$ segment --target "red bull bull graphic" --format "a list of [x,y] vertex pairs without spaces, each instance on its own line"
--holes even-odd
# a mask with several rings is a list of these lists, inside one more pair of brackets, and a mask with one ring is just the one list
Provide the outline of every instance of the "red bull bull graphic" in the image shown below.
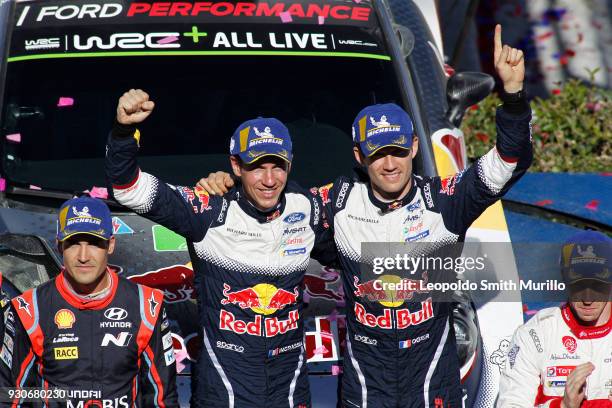
[[427,286],[428,280],[427,272],[423,272],[422,279],[417,279],[401,278],[395,275],[386,275],[361,283],[358,277],[354,275],[354,287],[355,285],[354,295],[358,297],[364,298],[369,301],[376,301],[386,306],[396,307],[402,304],[404,301],[413,299],[414,295],[418,293],[428,293],[428,291],[419,288]]
[[191,266],[191,262],[186,265],[176,265],[165,267],[152,271],[147,272],[143,274],[129,276],[128,279],[134,282],[153,288],[163,290],[164,294],[164,300],[168,303],[175,303],[190,300],[195,300],[196,294],[194,287],[194,272]]
[[354,311],[357,321],[362,324],[368,327],[386,329],[405,329],[410,326],[422,324],[434,317],[432,299],[429,298],[421,303],[421,310],[412,313],[408,308],[400,309],[394,309],[384,308],[382,314],[377,315],[367,312],[366,308],[358,302],[355,302]]
[[[191,205],[195,214],[210,210],[211,208],[209,204],[210,198],[209,194],[205,190],[198,186],[193,189],[186,187],[181,188],[180,192]],[[197,201],[195,200],[197,197]]]
[[223,296],[226,297],[220,301],[222,305],[233,304],[243,309],[252,309],[255,313],[267,315],[271,314],[288,306],[296,303],[299,295],[299,290],[297,286],[291,292],[281,288],[278,288],[273,285],[264,283],[255,285],[255,286],[233,291],[231,286],[224,282]]
[[255,307],[261,307],[259,296],[253,288],[247,288],[240,290],[230,292],[231,287],[225,283],[223,293],[225,299],[221,300],[221,304],[225,305],[230,304],[234,304],[238,306],[243,309]]
[[297,287],[295,287],[293,292],[289,292],[283,289],[278,289],[272,297],[268,306],[269,308],[273,308],[278,310],[282,309],[286,306],[296,303],[299,293]]
[[[339,275],[337,272],[331,273],[322,273],[321,276],[305,274],[303,282],[304,282],[304,290],[311,298],[319,298],[339,302],[344,302],[344,294],[340,291],[336,291],[328,287],[328,284],[336,284],[339,280]],[[326,268],[323,269],[327,272]]]
[[329,193],[329,192],[333,186],[333,182],[318,188],[313,188],[310,190],[313,195],[319,195],[324,205],[328,204],[330,202]]

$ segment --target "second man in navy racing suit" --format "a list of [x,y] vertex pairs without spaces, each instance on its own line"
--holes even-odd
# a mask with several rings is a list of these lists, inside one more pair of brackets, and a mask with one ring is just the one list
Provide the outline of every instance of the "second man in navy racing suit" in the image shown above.
[[292,156],[291,141],[287,128],[276,119],[261,118],[248,121],[239,126],[230,141],[230,159],[235,175],[241,179],[241,185],[225,197],[210,197],[202,190],[167,185],[152,175],[140,170],[136,161],[140,135],[134,126],[146,118],[155,105],[142,90],[132,90],[121,97],[117,110],[117,124],[109,137],[106,169],[116,200],[139,214],[167,227],[186,238],[194,268],[200,317],[203,330],[203,349],[197,364],[198,375],[191,406],[220,407],[309,407],[310,399],[303,335],[301,283],[311,255],[325,264],[336,257],[331,236],[324,227],[322,206],[316,197],[287,182]]

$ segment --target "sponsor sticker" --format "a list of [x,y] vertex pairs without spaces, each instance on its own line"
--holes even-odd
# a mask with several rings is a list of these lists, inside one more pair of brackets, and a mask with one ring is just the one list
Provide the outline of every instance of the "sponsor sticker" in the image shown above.
[[76,320],[74,313],[68,309],[61,309],[56,312],[55,316],[54,321],[59,329],[68,329],[72,328]]
[[173,343],[172,338],[172,334],[169,332],[162,337],[162,338],[163,349],[165,350],[172,347]]
[[175,357],[174,350],[172,347],[171,349],[164,352],[164,355],[166,366],[169,366],[175,362]]
[[305,217],[305,214],[302,212],[295,212],[286,216],[283,220],[285,223],[292,224],[302,221]]
[[55,360],[59,360],[78,359],[79,357],[78,351],[78,347],[74,346],[72,347],[64,347],[54,348],[54,356]]
[[118,217],[113,217],[112,219],[113,233],[114,235],[129,234],[133,234],[134,230],[130,227],[122,220]]
[[12,353],[8,351],[6,345],[3,345],[1,350],[0,351],[0,358],[10,369],[12,366]]

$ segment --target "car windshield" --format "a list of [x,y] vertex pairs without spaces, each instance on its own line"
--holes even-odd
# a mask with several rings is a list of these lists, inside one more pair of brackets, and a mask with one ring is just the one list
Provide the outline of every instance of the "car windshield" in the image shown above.
[[[113,122],[118,98],[130,88],[143,88],[156,103],[154,112],[139,128],[142,134],[139,157],[141,167],[168,182],[189,185],[214,170],[229,170],[229,138],[241,122],[257,117],[276,117],[287,124],[294,140],[293,178],[306,186],[323,184],[353,168],[351,125],[356,114],[368,104],[401,100],[391,62],[375,22],[360,26],[334,25],[253,24],[247,28],[238,24],[224,25],[222,30],[211,28],[204,37],[193,24],[140,24],[130,30],[124,25],[75,25],[67,18],[63,27],[52,16],[60,10],[56,7],[30,11],[21,27],[16,27],[12,38],[3,103],[3,124],[9,135],[4,142],[3,172],[12,184],[70,191],[79,191],[105,185],[103,162],[106,140]],[[207,40],[207,50],[192,50]],[[194,32],[200,33],[199,43],[195,43]],[[183,47],[167,49],[166,44]],[[210,51],[213,46],[222,51]]]

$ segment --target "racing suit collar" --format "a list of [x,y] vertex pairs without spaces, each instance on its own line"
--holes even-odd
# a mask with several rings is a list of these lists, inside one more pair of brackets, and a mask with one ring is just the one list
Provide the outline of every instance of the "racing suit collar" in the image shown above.
[[271,209],[265,212],[258,209],[249,201],[245,193],[242,185],[239,185],[236,191],[237,202],[241,209],[248,215],[256,219],[260,223],[266,223],[272,221],[280,216],[284,211],[286,200],[285,195],[285,191],[281,192],[278,204]]
[[414,199],[417,190],[414,176],[412,176],[410,182],[412,186],[408,193],[404,197],[390,202],[387,202],[377,199],[373,192],[371,183],[366,171],[361,168],[355,168],[354,172],[358,180],[366,182],[367,186],[369,200],[384,214],[406,206]]
[[561,307],[561,314],[563,319],[574,335],[580,339],[592,339],[604,337],[612,332],[612,314],[607,323],[599,326],[584,326],[580,324],[574,315],[568,303]]
[[118,278],[117,274],[107,267],[107,271],[108,275],[111,280],[111,284],[109,292],[105,297],[97,299],[85,299],[76,295],[70,287],[69,283],[65,280],[65,269],[62,269],[60,273],[55,280],[55,285],[63,299],[72,306],[81,310],[87,309],[92,310],[96,310],[104,308],[108,306],[114,298],[118,284]]

